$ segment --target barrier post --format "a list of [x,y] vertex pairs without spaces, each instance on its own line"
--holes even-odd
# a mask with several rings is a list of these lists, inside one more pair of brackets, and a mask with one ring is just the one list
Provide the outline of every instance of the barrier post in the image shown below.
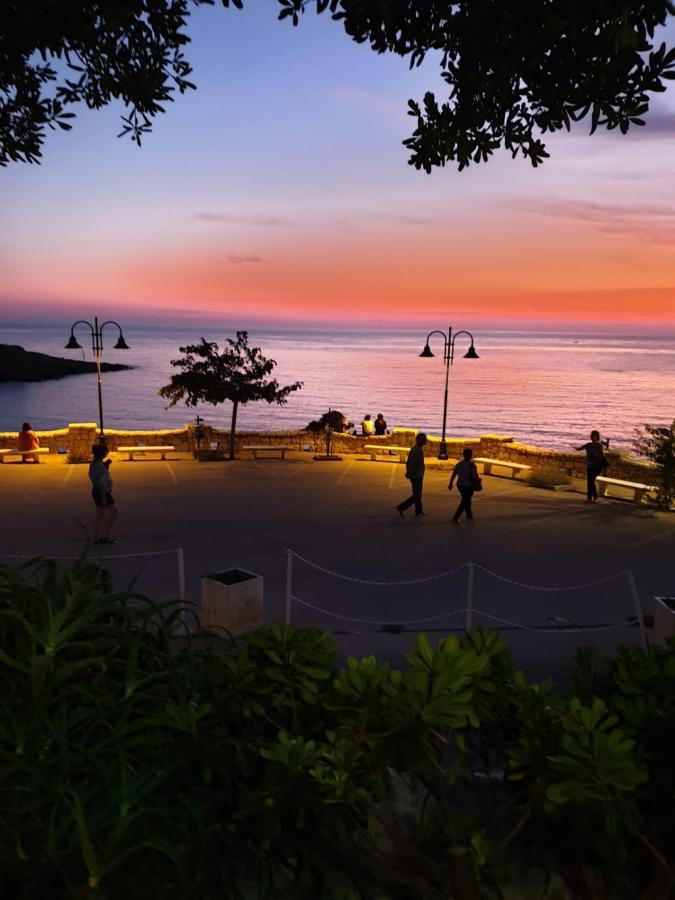
[[292,583],[292,562],[293,552],[289,549],[287,549],[286,585],[285,600],[285,624],[290,626],[291,622]]
[[468,577],[466,603],[466,614],[465,631],[469,631],[472,626],[473,605],[474,583],[474,572],[475,564],[472,562],[468,562]]
[[635,611],[640,629],[643,648],[646,653],[648,650],[648,643],[644,620],[644,615],[641,600],[638,592],[637,587],[632,570],[628,570],[627,575],[633,600]]
[[178,601],[182,604],[185,600],[185,580],[184,557],[184,552],[182,547],[177,548],[177,565],[178,587]]

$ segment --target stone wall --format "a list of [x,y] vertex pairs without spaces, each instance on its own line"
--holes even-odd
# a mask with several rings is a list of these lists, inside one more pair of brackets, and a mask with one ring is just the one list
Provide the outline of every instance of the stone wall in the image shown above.
[[[535,471],[555,469],[575,478],[585,478],[585,455],[572,450],[568,452],[539,448],[514,441],[511,437],[492,434],[485,434],[475,438],[447,438],[448,453],[451,460],[460,459],[463,447],[472,447],[474,455],[528,464]],[[111,430],[106,432],[106,441],[111,451],[126,445],[173,445],[178,452],[191,453],[196,448],[195,425],[188,425],[178,429],[152,430]],[[69,462],[88,462],[91,458],[91,446],[98,440],[96,423],[71,423],[64,429],[37,432],[42,446],[55,453],[61,448],[66,448]],[[246,444],[286,444],[299,451],[325,454],[325,434],[299,431],[242,432],[236,434],[236,450],[238,454]],[[379,443],[383,446],[412,446],[417,432],[414,428],[394,428],[392,434],[380,437],[343,434],[333,434],[333,454],[363,453],[365,444]],[[651,483],[658,480],[652,465],[616,451],[606,453],[610,463],[609,475],[620,479]],[[201,448],[208,449],[213,442],[227,453],[229,446],[229,431],[204,424]],[[440,437],[429,436],[424,455],[431,461],[438,455]],[[16,447],[17,432],[0,432],[0,448]]]

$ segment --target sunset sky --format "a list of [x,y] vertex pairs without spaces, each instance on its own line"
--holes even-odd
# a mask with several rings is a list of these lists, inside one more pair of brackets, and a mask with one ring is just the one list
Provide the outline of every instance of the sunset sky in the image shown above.
[[192,16],[189,53],[198,89],[170,103],[140,150],[127,139],[118,140],[120,107],[79,114],[73,132],[48,135],[42,166],[13,165],[1,171],[0,317],[9,320],[83,312],[143,317],[216,315],[244,323],[257,319],[420,321],[448,314],[453,321],[633,324],[675,330],[675,94],[658,96],[647,126],[624,138],[614,134],[589,138],[584,131],[547,140],[552,158],[538,169],[505,153],[461,173],[450,167],[427,175],[410,168],[401,140],[409,135],[413,120],[406,116],[406,101],[440,85],[433,61],[411,73],[402,59],[374,55],[366,46],[353,44],[328,16],[307,15],[297,30],[276,20],[276,3],[258,0],[242,11],[206,7]]

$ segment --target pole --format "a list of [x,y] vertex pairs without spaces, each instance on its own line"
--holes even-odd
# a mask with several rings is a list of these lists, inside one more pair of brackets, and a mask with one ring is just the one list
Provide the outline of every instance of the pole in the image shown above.
[[448,405],[448,391],[450,363],[451,339],[452,330],[449,326],[448,333],[448,342],[446,346],[445,358],[446,366],[446,372],[444,398],[444,406],[442,432],[442,438],[438,455],[438,459],[443,460],[448,460],[446,437],[447,411]]
[[182,547],[177,548],[177,565],[178,587],[178,602],[183,603],[185,599],[185,581],[184,558],[184,552]]
[[472,627],[473,605],[474,583],[474,572],[475,564],[472,562],[468,562],[468,578],[466,604],[466,618],[465,631],[469,631]]
[[627,576],[633,600],[635,612],[640,629],[643,648],[644,652],[648,652],[648,643],[645,626],[642,605],[632,570],[628,570]]
[[292,595],[292,562],[293,552],[287,548],[286,592],[285,595],[285,624],[290,626],[292,615],[291,611]]
[[98,397],[100,433],[99,438],[101,443],[105,443],[104,427],[103,420],[102,387],[101,378],[101,366],[102,336],[99,328],[97,316],[94,320],[94,327],[92,335],[93,348],[96,364]]

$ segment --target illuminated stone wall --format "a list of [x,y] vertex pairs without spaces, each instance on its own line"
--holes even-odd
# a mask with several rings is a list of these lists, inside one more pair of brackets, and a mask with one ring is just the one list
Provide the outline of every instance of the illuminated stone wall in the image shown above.
[[[472,447],[475,455],[530,465],[534,471],[549,469],[561,470],[573,478],[586,478],[585,454],[572,451],[566,452],[539,448],[515,441],[507,436],[485,434],[475,438],[447,438],[450,459],[460,459],[463,447]],[[111,430],[106,432],[106,441],[111,450],[130,445],[173,445],[177,452],[190,453],[196,448],[195,425],[188,425],[179,429],[153,430]],[[97,441],[97,427],[95,423],[71,423],[67,428],[50,431],[37,431],[42,446],[54,453],[65,448],[69,462],[88,462],[91,458],[91,445]],[[238,454],[246,444],[286,444],[299,451],[325,453],[325,435],[301,431],[281,431],[247,432],[237,432],[236,445]],[[392,434],[380,437],[343,434],[333,434],[333,452],[339,454],[363,453],[365,444],[379,443],[383,446],[412,446],[417,432],[411,428],[396,428]],[[611,450],[607,454],[610,464],[607,474],[620,479],[652,483],[655,479],[654,468],[649,464]],[[205,425],[201,446],[205,450],[215,443],[227,453],[229,446],[229,431]],[[424,452],[430,464],[437,457],[440,437],[430,436]],[[17,432],[0,432],[0,448],[16,446]]]

